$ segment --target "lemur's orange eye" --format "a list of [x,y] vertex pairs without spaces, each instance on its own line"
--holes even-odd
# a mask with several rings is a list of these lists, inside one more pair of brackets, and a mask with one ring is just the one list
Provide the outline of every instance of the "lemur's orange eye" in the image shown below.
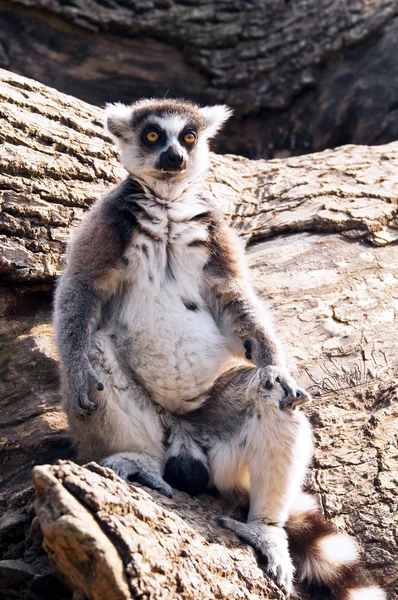
[[190,132],[185,134],[184,139],[185,143],[189,144],[193,144],[195,141],[196,137],[194,133],[192,132]]
[[148,131],[150,132],[146,133],[146,139],[150,142],[156,142],[159,138],[159,134],[155,131]]

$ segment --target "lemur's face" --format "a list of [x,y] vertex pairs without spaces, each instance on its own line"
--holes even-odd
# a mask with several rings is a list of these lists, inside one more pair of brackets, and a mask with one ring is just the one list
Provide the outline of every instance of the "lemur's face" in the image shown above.
[[120,152],[123,165],[134,176],[149,183],[154,180],[180,181],[186,179],[191,181],[208,167],[208,141],[218,130],[232,112],[225,106],[200,107],[190,103],[176,100],[141,100],[129,107],[121,104],[108,105],[105,115],[106,129],[116,141]]

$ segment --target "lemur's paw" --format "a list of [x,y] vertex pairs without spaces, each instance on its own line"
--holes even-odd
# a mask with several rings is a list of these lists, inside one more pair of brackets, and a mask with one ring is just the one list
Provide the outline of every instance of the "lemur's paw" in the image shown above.
[[286,391],[282,383],[278,381],[286,393],[286,395],[280,402],[280,409],[294,409],[297,407],[307,404],[311,402],[311,397],[309,393],[299,387],[295,387],[292,392],[286,392]]
[[291,594],[293,590],[293,585],[294,567],[289,553],[287,537],[285,530],[281,527],[259,523],[242,523],[226,516],[222,516],[217,519],[217,523],[222,527],[231,530],[241,539],[249,544],[266,560],[267,566],[267,570],[287,595]]
[[162,477],[157,472],[152,469],[152,459],[148,456],[148,466],[144,465],[146,459],[143,455],[138,459],[128,457],[128,453],[125,455],[113,455],[101,461],[101,465],[112,469],[116,474],[127,482],[136,482],[159,492],[165,496],[171,498],[173,493],[172,487],[164,481]]
[[285,395],[280,401],[280,409],[293,409],[299,406],[306,404],[311,401],[310,395],[304,390],[298,387],[297,383],[295,381],[286,370],[276,366],[271,366],[262,369],[261,376],[262,385],[268,390],[272,389],[277,383],[281,386],[285,394]]
[[93,414],[98,407],[98,402],[90,393],[90,388],[95,387],[97,391],[101,391],[105,388],[102,383],[98,378],[91,365],[86,365],[86,367],[80,371],[73,373],[73,377],[70,383],[70,403],[71,409],[76,416],[86,418]]
[[79,390],[72,394],[70,405],[72,410],[75,415],[82,418],[86,418],[90,416],[95,412],[98,407],[98,403],[94,399],[90,399],[88,393],[83,390]]

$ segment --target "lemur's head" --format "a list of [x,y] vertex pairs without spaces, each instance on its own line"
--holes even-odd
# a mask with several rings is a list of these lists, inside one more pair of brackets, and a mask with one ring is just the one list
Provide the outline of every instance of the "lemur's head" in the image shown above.
[[209,139],[213,137],[232,112],[227,106],[221,105],[202,107],[189,102],[172,99],[143,99],[129,106],[120,103],[107,105],[105,112],[105,128],[117,144],[123,165],[130,174],[148,183],[159,181],[177,184],[184,181],[192,181],[208,167]]

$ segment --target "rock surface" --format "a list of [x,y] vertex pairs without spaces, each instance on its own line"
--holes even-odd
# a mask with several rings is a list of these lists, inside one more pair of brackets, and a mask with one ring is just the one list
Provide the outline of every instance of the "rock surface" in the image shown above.
[[59,0],[0,0],[0,66],[98,105],[108,101],[131,101],[144,96],[182,96],[205,102],[226,102],[234,107],[236,115],[220,137],[218,147],[222,151],[267,158],[305,153],[349,143],[374,144],[398,139],[398,91],[393,82],[398,78],[398,4],[393,0],[362,1],[358,0],[203,0],[80,0],[72,3]]
[[[214,518],[229,507],[207,495],[194,499],[178,492],[172,501],[121,482],[118,478],[92,464],[85,469],[70,462],[36,469],[37,510],[50,556],[69,583],[55,573],[41,547],[42,538],[34,514],[30,467],[72,457],[64,417],[58,405],[56,354],[51,323],[51,294],[55,275],[61,271],[66,239],[86,208],[123,174],[107,138],[101,132],[101,110],[3,70],[0,77],[1,306],[0,369],[1,438],[0,592],[44,600],[49,584],[54,598],[71,598],[70,587],[81,590],[90,598],[106,598],[96,584],[101,579],[124,599],[135,589],[144,597],[157,597],[157,585],[165,588],[169,597],[283,598],[279,590],[259,570],[252,551],[215,526]],[[327,517],[361,541],[369,568],[390,593],[390,598],[397,600],[397,410],[398,210],[398,143],[376,148],[348,147],[311,156],[268,162],[213,155],[208,185],[247,244],[254,284],[261,295],[271,306],[294,373],[314,394],[314,402],[308,410],[314,427],[316,452],[310,485],[319,497]]]

